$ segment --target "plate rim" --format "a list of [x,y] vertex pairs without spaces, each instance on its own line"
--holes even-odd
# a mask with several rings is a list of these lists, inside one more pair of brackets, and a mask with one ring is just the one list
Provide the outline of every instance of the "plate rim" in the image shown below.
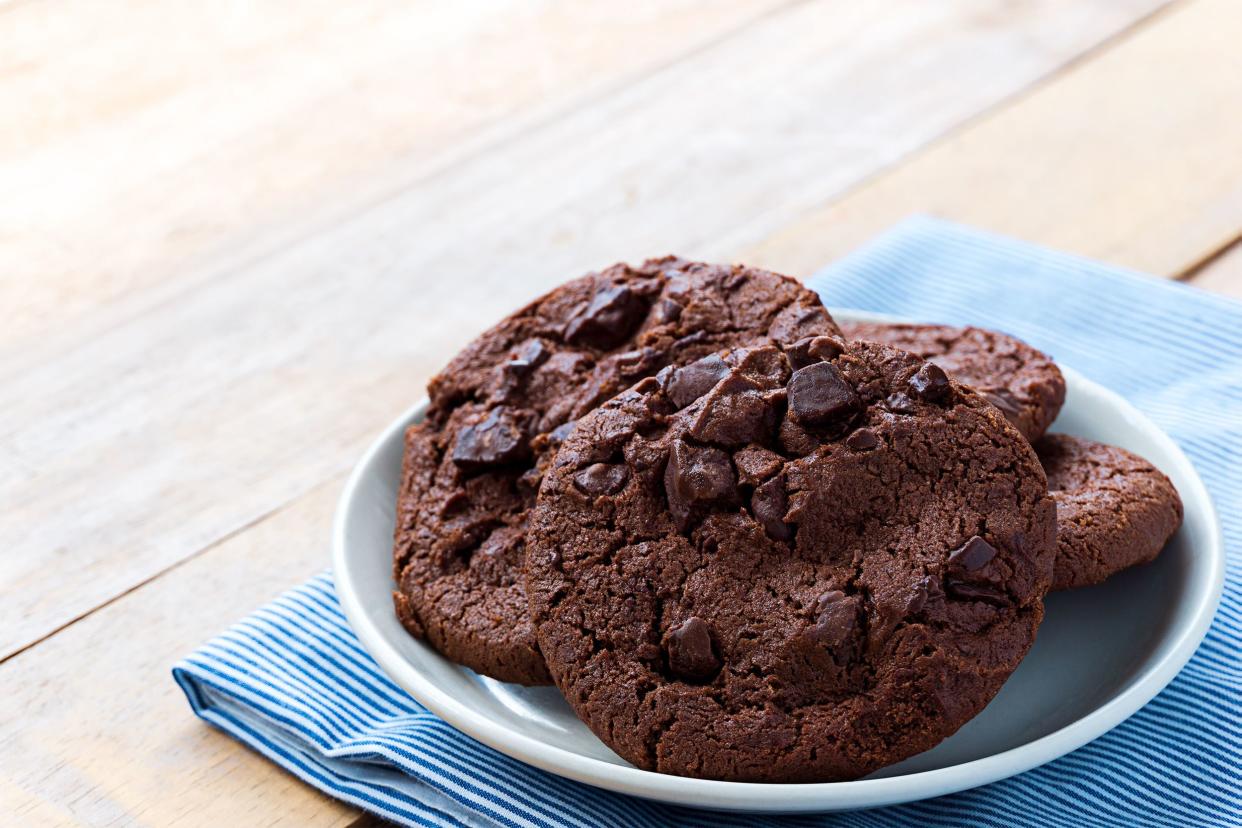
[[[1199,473],[1175,441],[1126,399],[1062,364],[1061,370],[1075,387],[1107,400],[1151,433],[1180,467],[1192,490],[1181,492],[1184,501],[1206,510],[1209,525],[1208,548],[1201,552],[1210,562],[1194,582],[1197,601],[1192,619],[1184,625],[1163,657],[1145,666],[1137,679],[1117,696],[1074,722],[1024,745],[964,763],[898,776],[840,782],[802,783],[759,783],[696,779],[658,773],[582,755],[501,726],[456,699],[413,667],[371,622],[352,571],[346,539],[356,497],[378,454],[427,408],[426,397],[408,408],[375,438],[353,468],[338,499],[332,525],[332,563],[338,598],[349,624],[365,648],[389,677],[437,716],[461,732],[510,757],[560,776],[607,790],[674,805],[752,813],[810,813],[876,807],[926,799],[989,784],[1050,762],[1101,736],[1135,713],[1170,683],[1197,650],[1213,620],[1223,592],[1225,561],[1219,516]],[[851,321],[908,322],[905,318],[844,308],[828,308],[834,317]]]

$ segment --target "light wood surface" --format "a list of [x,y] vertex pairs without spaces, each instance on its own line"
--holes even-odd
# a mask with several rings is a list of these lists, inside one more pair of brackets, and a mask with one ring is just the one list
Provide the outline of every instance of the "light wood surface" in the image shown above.
[[[201,271],[170,274],[151,292],[100,310],[103,328],[84,338],[68,326],[5,378],[18,464],[0,471],[0,494],[12,493],[21,507],[11,520],[0,519],[0,535],[14,537],[6,573],[16,589],[0,613],[0,654],[25,647],[109,598],[250,523],[348,465],[376,427],[418,395],[426,377],[482,326],[565,278],[617,259],[670,251],[714,259],[837,193],[1090,48],[1157,4],[1147,0],[1092,4],[1064,0],[1016,5],[903,1],[878,16],[847,0],[817,0],[773,13],[646,76],[428,175],[418,160],[390,165],[393,179],[409,184],[346,215],[279,232],[279,244],[205,262]],[[71,556],[78,579],[66,580],[52,562]],[[40,526],[38,534],[22,534],[15,522]]]
[[122,9],[111,3],[19,3],[5,10],[0,32],[0,75],[6,87],[0,102],[0,190],[24,196],[0,202],[1,251],[25,278],[0,336],[0,343],[43,338],[49,325],[73,325],[101,307],[194,270],[205,256],[237,256],[252,240],[262,247],[279,243],[281,222],[322,214],[327,221],[365,199],[404,185],[393,177],[426,174],[484,150],[567,110],[649,75],[790,5],[790,0],[641,0],[625,3],[536,4],[520,0],[402,3],[378,0],[218,5],[190,0],[127,0]]
[[1242,12],[1231,0],[893,3],[881,9],[831,0],[646,3],[274,4],[213,9],[212,4],[126,2],[114,5],[49,1],[0,8],[0,188],[0,292],[7,318],[0,330],[0,496],[0,689],[0,811],[34,824],[370,824],[194,719],[167,672],[178,656],[326,563],[330,514],[345,471],[366,441],[413,397],[453,350],[498,316],[560,280],[613,260],[668,252],[769,264],[802,276],[911,212],[930,212],[1242,296],[1242,125]]
[[212,633],[220,631],[256,607],[324,568],[325,544],[339,481],[333,480],[310,491],[292,506],[103,608],[40,645],[9,660],[0,669],[8,692],[0,693],[0,750],[0,814],[11,814],[23,824],[58,812],[91,825],[122,824],[131,820],[150,826],[232,824],[349,825],[353,811],[322,795],[188,714],[185,698],[169,677],[172,664]]
[[1085,57],[1074,69],[1033,87],[971,125],[934,144],[845,197],[808,214],[748,252],[748,258],[800,273],[838,255],[912,212],[930,213],[1160,275],[1181,276],[1236,239],[1242,218],[1242,118],[1237,109],[1242,96],[1242,2],[1209,0],[1173,6],[1107,48]]

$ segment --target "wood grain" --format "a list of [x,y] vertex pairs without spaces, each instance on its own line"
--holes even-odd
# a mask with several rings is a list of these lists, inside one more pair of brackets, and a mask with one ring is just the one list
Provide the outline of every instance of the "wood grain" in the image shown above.
[[392,167],[428,173],[668,64],[788,4],[791,0],[640,0],[622,5],[598,2],[564,4],[485,0],[445,3],[380,1],[223,4],[175,0],[125,0],[124,4],[78,2],[24,3],[5,10],[0,47],[0,192],[22,194],[0,201],[0,271],[17,277],[2,286],[6,318],[0,342],[34,344],[51,330],[88,319],[90,310],[164,281],[214,251],[236,251],[244,240],[271,235],[283,221],[350,208],[343,201],[391,188]]
[[1176,277],[1233,240],[1242,226],[1242,119],[1237,113],[1242,94],[1242,4],[1226,0],[1198,0],[1171,8],[1108,49],[1017,98],[844,197],[837,199],[746,251],[747,260],[798,272],[819,266],[910,213],[929,213],[1156,274]]
[[766,234],[1037,79],[1160,5],[1156,0],[1087,4],[1066,0],[1013,4],[1001,2],[895,3],[880,10],[838,0],[795,5],[492,147],[429,172],[419,159],[394,160],[387,168],[393,191],[343,219],[268,232],[261,243],[241,244],[202,268],[141,292],[0,361],[7,424],[0,434],[0,491],[10,508],[0,515],[0,533],[8,552],[0,566],[7,599],[0,610],[0,655],[19,650],[137,583],[248,525],[345,468],[380,425],[418,395],[429,373],[481,327],[554,283],[598,264],[672,249],[713,258]]
[[334,479],[258,526],[167,573],[163,578],[119,599],[54,638],[0,665],[0,777],[0,812],[11,825],[62,824],[170,826],[177,825],[351,826],[357,811],[323,795],[194,717],[168,672],[172,664],[208,636],[325,566],[330,515],[342,481]]

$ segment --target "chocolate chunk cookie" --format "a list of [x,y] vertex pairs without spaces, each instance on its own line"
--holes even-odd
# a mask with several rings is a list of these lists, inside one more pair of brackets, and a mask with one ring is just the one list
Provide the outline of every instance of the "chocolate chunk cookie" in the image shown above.
[[933,361],[955,379],[980,391],[1030,442],[1038,439],[1054,421],[1065,400],[1065,382],[1059,369],[1049,357],[1016,338],[987,329],[924,324],[902,324],[852,322],[841,326],[847,337],[886,343]]
[[1183,508],[1179,495],[1168,478],[1143,458],[1123,449],[1064,434],[1050,434],[1034,445],[1046,473],[1050,492],[1056,503],[1058,522],[1057,549],[1052,588],[1058,590],[1097,584],[1123,569],[1154,560],[1182,523]]
[[538,640],[557,685],[583,721],[617,753],[640,768],[694,777],[744,781],[801,782],[852,779],[932,747],[982,710],[1033,643],[1052,571],[1056,512],[1033,449],[993,406],[929,362],[886,345],[822,336],[787,345],[740,349],[644,380],[578,421],[547,472],[528,534],[527,589]]
[[[448,657],[496,679],[532,684],[549,681],[529,623],[523,579],[525,525],[545,466],[577,418],[627,386],[668,366],[694,361],[721,349],[771,338],[785,340],[839,331],[815,294],[791,279],[751,268],[704,265],[668,257],[636,267],[618,265],[565,284],[509,317],[468,345],[430,384],[426,420],[407,431],[394,549],[397,612],[405,627]],[[672,393],[693,397],[714,383],[711,361],[681,375]],[[620,483],[612,470],[584,471],[582,485],[604,491]]]

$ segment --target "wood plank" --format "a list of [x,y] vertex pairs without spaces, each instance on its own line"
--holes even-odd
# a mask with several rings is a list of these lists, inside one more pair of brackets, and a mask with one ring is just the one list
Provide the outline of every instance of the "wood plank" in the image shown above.
[[323,795],[194,717],[169,672],[171,665],[207,637],[326,566],[330,515],[342,481],[334,479],[248,532],[179,567],[157,581],[120,598],[54,638],[0,665],[0,773],[0,813],[7,814],[6,824],[215,825],[353,826],[357,811]]
[[1187,282],[1197,287],[1237,298],[1242,300],[1242,239],[1232,245],[1187,278]]
[[747,260],[800,272],[820,266],[910,213],[929,213],[1160,275],[1178,276],[1230,241],[1242,225],[1242,119],[1236,114],[1242,95],[1242,5],[1230,0],[1198,0],[1173,7],[1117,44],[919,153],[916,157],[841,197],[746,251]]
[[276,233],[281,245],[240,265],[235,257],[101,316],[95,336],[56,340],[5,362],[0,490],[9,508],[0,517],[7,553],[0,567],[8,598],[0,609],[0,653],[12,653],[160,570],[250,523],[346,467],[381,423],[418,396],[429,373],[486,324],[557,281],[614,259],[677,250],[710,257],[760,237],[1060,65],[1161,4],[1156,0],[1085,4],[1070,0],[925,3],[909,0],[872,10],[845,0],[817,0],[773,15],[650,76],[429,176],[416,163],[392,165],[391,180],[408,184],[351,218],[303,236]]
[[28,342],[81,319],[92,309],[162,280],[203,256],[306,212],[310,204],[330,214],[351,190],[376,190],[395,162],[411,170],[431,170],[650,72],[791,2],[787,0],[641,0],[625,3],[533,4],[522,0],[406,3],[389,0],[273,2],[228,6],[184,0],[127,0],[123,3],[61,2],[22,3],[5,10],[0,43],[0,192],[22,195],[0,201],[0,272],[17,276],[1,285],[6,313],[0,343]]

